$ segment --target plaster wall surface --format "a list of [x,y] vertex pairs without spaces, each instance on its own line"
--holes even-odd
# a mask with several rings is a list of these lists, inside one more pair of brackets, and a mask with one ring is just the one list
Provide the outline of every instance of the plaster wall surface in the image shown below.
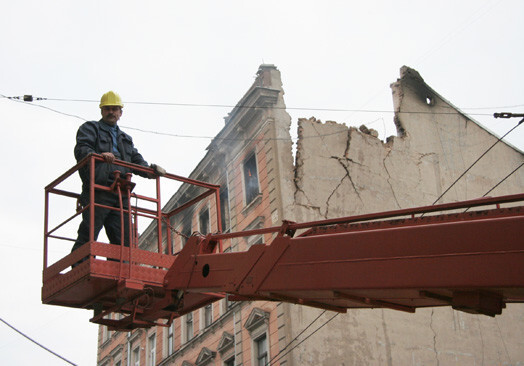
[[[400,78],[392,86],[397,135],[384,142],[377,138],[376,132],[363,126],[359,129],[330,121],[323,123],[313,118],[299,120],[299,138],[296,157],[294,207],[285,211],[286,218],[300,222],[413,207],[481,197],[523,162],[524,158],[521,152],[502,142],[497,144],[454,185],[448,189],[497,139],[429,87],[415,70],[403,66]],[[383,309],[351,310],[346,314],[340,314],[294,350],[290,365],[514,365],[524,364],[524,305],[510,305],[496,318],[463,313],[447,308],[419,309],[414,315]],[[291,338],[295,337],[322,312],[318,310],[292,305],[289,313]],[[490,196],[521,193],[524,187],[524,171],[519,170],[491,192]],[[303,338],[336,314],[326,311],[299,340]]]
[[[446,192],[453,182],[482,154],[497,141],[495,137],[431,89],[415,70],[403,66],[400,77],[392,86],[397,135],[381,142],[376,132],[363,126],[356,128],[330,121],[323,123],[313,118],[299,120],[297,151],[294,164],[290,132],[291,119],[285,110],[284,95],[280,73],[274,65],[261,65],[254,83],[238,104],[252,108],[235,107],[226,118],[226,124],[208,148],[208,152],[190,177],[220,184],[228,190],[228,223],[225,229],[235,231],[278,225],[285,219],[300,222],[391,210],[481,197],[524,161],[523,154],[505,143],[499,143]],[[193,312],[194,337],[187,341],[184,317],[174,320],[173,354],[168,355],[166,328],[134,331],[129,339],[125,333],[108,336],[100,333],[99,364],[104,366],[127,362],[130,350],[137,345],[141,347],[141,364],[146,364],[147,336],[157,331],[157,365],[222,364],[234,355],[236,365],[254,365],[253,340],[265,331],[269,342],[268,357],[273,365],[524,365],[524,305],[509,305],[500,316],[493,318],[468,314],[445,308],[419,309],[414,315],[386,309],[351,310],[344,315],[292,304],[262,301],[252,303],[242,302],[230,307],[223,300],[213,304],[213,323],[208,328],[201,326],[202,309]],[[243,163],[254,154],[258,171],[259,195],[250,203],[246,202]],[[176,229],[182,230],[187,221],[190,230],[199,230],[198,213],[207,207],[211,210],[210,221],[214,228],[217,218],[212,202],[206,202],[175,222]],[[517,171],[491,192],[492,196],[523,192],[524,172]],[[244,238],[224,241],[225,250],[242,251],[254,244]],[[255,308],[267,315],[260,327],[250,327],[248,320]],[[191,190],[181,189],[169,200],[173,204],[186,201]],[[232,346],[226,350],[218,346],[226,333],[234,336]],[[175,236],[173,252],[183,249],[182,237]],[[213,355],[209,361],[202,357],[204,349]],[[270,243],[273,235],[265,234],[262,242]],[[154,239],[155,231],[152,227],[150,235]]]

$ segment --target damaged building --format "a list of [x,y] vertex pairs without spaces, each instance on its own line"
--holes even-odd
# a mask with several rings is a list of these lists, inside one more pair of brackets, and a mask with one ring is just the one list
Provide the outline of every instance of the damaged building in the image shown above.
[[[383,142],[375,131],[364,126],[357,128],[330,121],[324,123],[314,118],[299,119],[297,149],[294,159],[290,133],[291,119],[286,111],[280,73],[274,65],[261,65],[254,83],[225,119],[225,125],[209,145],[207,154],[192,172],[190,178],[220,184],[222,230],[234,232],[279,225],[285,220],[301,222],[471,199],[481,197],[495,187],[489,194],[495,196],[522,192],[524,187],[524,171],[507,176],[524,161],[523,153],[503,142],[497,144],[455,184],[454,183],[498,138],[460,111],[430,88],[416,71],[407,67],[401,68],[399,80],[391,84],[397,133]],[[471,365],[518,364],[524,362],[524,305],[509,305],[502,315],[493,318],[460,312],[448,307],[419,309],[414,315],[387,309],[350,310],[333,318],[336,313],[293,304],[267,301],[233,302],[226,298],[175,319],[171,326],[135,330],[128,333],[110,332],[102,325],[99,332],[98,364],[102,366],[119,365],[181,365],[185,366],[278,365]],[[174,237],[173,254],[181,250],[188,235],[195,231],[205,234],[216,227],[217,215],[210,202],[204,201],[172,219]],[[233,238],[224,242],[224,251],[244,251],[253,246],[272,242],[272,233],[244,238]],[[169,208],[184,202],[194,194],[192,186],[182,185],[167,204]],[[154,241],[154,230],[146,230],[141,239],[143,248]]]

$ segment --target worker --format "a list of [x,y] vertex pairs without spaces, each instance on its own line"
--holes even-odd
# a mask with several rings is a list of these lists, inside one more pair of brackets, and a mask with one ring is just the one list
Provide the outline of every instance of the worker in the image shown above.
[[[117,123],[122,115],[124,106],[121,97],[113,91],[109,91],[101,97],[100,106],[102,118],[98,121],[88,121],[81,125],[77,132],[74,153],[77,163],[92,153],[100,154],[105,162],[95,162],[95,183],[100,185],[109,186],[114,182],[114,174],[116,170],[120,171],[122,177],[131,172],[149,178],[153,178],[157,175],[161,176],[166,174],[166,170],[155,164],[149,166],[142,156],[134,146],[132,139],[129,135],[120,130]],[[95,207],[94,230],[94,240],[96,241],[100,231],[104,226],[110,243],[115,244],[121,244],[121,221],[120,211],[101,207]],[[90,208],[82,213],[82,221],[79,226],[77,238],[73,246],[72,251],[76,250],[89,240]],[[90,197],[89,193],[90,181],[89,163],[78,170],[82,181],[82,191],[79,201],[81,207],[88,206]],[[95,203],[106,206],[120,208],[119,195],[111,191],[95,190]],[[131,169],[113,164],[116,159],[154,169],[155,175],[139,171],[132,171]],[[126,212],[123,219],[124,227],[124,245],[129,247],[129,218]],[[128,210],[128,197],[124,193],[123,198],[123,209]]]

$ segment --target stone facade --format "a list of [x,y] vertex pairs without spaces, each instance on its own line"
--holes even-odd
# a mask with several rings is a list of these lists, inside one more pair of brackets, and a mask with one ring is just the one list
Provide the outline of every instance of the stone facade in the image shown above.
[[[481,197],[524,161],[523,153],[504,143],[499,143],[450,189],[446,190],[497,138],[441,97],[426,84],[415,70],[403,66],[400,79],[392,85],[397,135],[382,142],[374,131],[362,126],[358,129],[334,122],[323,123],[313,118],[300,120],[295,164],[289,131],[291,120],[285,109],[280,73],[273,65],[261,65],[253,85],[227,117],[223,128],[208,147],[208,153],[191,174],[191,178],[221,184],[225,231],[238,231],[277,225],[284,219],[300,222],[469,199]],[[511,305],[499,316],[491,318],[458,312],[448,308],[420,309],[414,315],[380,309],[352,310],[340,315],[298,305],[266,302],[248,302],[232,303],[225,299],[173,321],[172,328],[160,327],[128,333],[108,333],[104,327],[100,328],[98,365],[151,365],[153,358],[156,365],[259,365],[271,360],[272,365],[470,365],[518,364],[524,362],[524,305]],[[179,232],[206,231],[216,227],[216,210],[211,202],[205,202],[174,218],[172,224]],[[524,173],[518,170],[489,194],[493,196],[523,192]],[[229,240],[224,243],[225,250],[242,251],[253,245],[272,242],[272,235]],[[195,194],[191,188],[183,185],[166,206],[173,206]],[[175,235],[175,253],[183,247],[184,237]],[[146,247],[155,230],[147,230],[141,244]]]

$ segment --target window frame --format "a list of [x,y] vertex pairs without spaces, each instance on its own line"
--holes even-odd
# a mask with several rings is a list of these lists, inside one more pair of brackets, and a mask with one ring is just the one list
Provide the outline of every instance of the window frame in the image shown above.
[[213,304],[211,303],[212,304],[207,304],[207,305],[203,307],[203,327],[204,329],[212,325],[213,323]]
[[229,188],[227,182],[227,178],[225,183],[221,185],[219,192],[220,202],[221,223],[222,227],[222,232],[229,232],[231,225],[231,215],[229,195]]
[[224,359],[223,366],[235,366],[235,355],[232,356],[227,359],[225,361]]
[[167,356],[168,356],[172,355],[175,351],[174,343],[175,339],[175,324],[174,320],[168,328],[167,326],[166,337],[166,346]]
[[[210,226],[211,224],[209,207],[206,205],[199,211],[198,216],[198,224],[199,232],[203,235],[207,235],[211,230]],[[207,222],[206,223],[203,219],[203,215],[205,219],[206,218]],[[207,227],[203,227],[204,222]]]
[[188,312],[184,317],[184,324],[185,328],[184,331],[185,341],[186,343],[190,341],[194,338],[194,321],[193,312]]
[[156,364],[156,343],[157,341],[156,332],[153,332],[147,336],[147,350],[146,365],[149,366],[155,366]]
[[[267,332],[263,332],[253,339],[253,349],[257,352],[253,352],[254,360],[254,365],[259,366],[261,365],[264,366],[269,362],[269,342]],[[260,348],[260,342],[263,341],[264,349],[265,347],[264,351],[261,355]]]
[[[242,173],[244,196],[244,202],[245,206],[249,206],[252,202],[256,201],[256,199],[261,193],[259,176],[258,165],[258,160],[257,156],[256,151],[252,151],[254,152],[249,153],[246,158],[242,162]],[[252,161],[254,163],[253,172],[255,176],[252,178],[248,179],[248,176],[253,176],[253,174],[246,173],[247,169],[247,165]]]
[[131,355],[131,360],[130,365],[135,366],[140,366],[140,341],[139,343],[138,341],[136,346],[132,348]]

